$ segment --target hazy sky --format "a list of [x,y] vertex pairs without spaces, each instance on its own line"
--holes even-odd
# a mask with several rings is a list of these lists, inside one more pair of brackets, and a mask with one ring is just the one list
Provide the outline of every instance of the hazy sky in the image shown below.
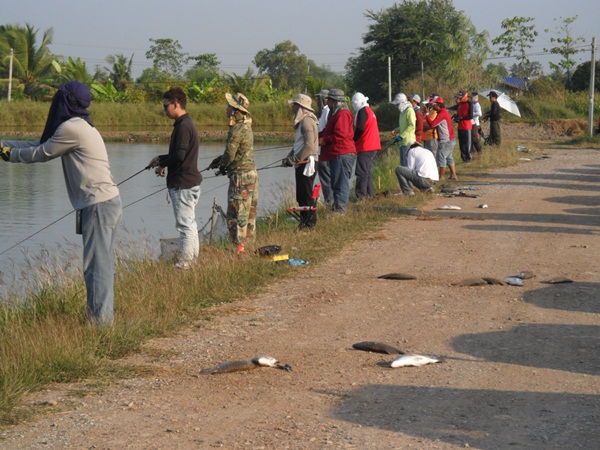
[[[54,40],[50,48],[56,54],[81,58],[92,72],[96,65],[106,67],[105,56],[121,53],[128,57],[134,54],[133,73],[137,76],[152,63],[144,57],[150,45],[149,39],[169,38],[180,41],[184,51],[194,56],[203,53],[217,53],[223,70],[240,74],[250,67],[255,54],[265,48],[272,49],[279,41],[292,40],[302,52],[319,65],[324,64],[337,72],[342,72],[347,59],[360,47],[369,22],[363,15],[367,9],[378,11],[399,2],[388,0],[306,0],[300,1],[278,0],[177,0],[99,0],[1,0],[0,7],[0,24],[29,23],[40,30],[39,37],[51,26],[54,30]],[[454,0],[455,7],[469,16],[479,31],[489,30],[490,39],[502,33],[500,24],[503,19],[518,16],[535,17],[535,24],[540,35],[529,59],[540,62],[546,67],[551,56],[537,55],[550,45],[546,28],[553,30],[560,24],[560,19],[579,15],[572,30],[575,36],[583,36],[588,50],[578,60],[589,60],[591,39],[596,33],[600,39],[600,7],[597,0]],[[493,62],[504,61],[496,58]]]

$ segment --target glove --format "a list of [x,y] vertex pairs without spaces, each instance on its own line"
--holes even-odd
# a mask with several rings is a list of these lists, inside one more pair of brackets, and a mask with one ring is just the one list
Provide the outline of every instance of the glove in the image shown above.
[[9,147],[3,147],[0,152],[0,154],[1,158],[5,161],[10,161],[11,148]]
[[226,175],[227,171],[226,172],[226,167],[224,166],[219,166],[219,169],[218,174],[221,175]]
[[401,136],[397,136],[394,138],[394,142],[398,142],[402,140],[402,137]]
[[292,167],[294,166],[294,162],[293,162],[292,158],[284,158],[282,161],[282,166],[285,167]]
[[218,156],[211,162],[208,168],[210,169],[214,169],[219,167],[220,161],[221,160],[221,156]]

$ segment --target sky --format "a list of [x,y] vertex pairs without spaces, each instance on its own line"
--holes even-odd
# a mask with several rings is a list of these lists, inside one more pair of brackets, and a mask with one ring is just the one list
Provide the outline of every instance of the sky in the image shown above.
[[[346,61],[363,45],[362,38],[370,22],[364,15],[366,10],[379,11],[400,2],[388,0],[306,0],[299,1],[279,0],[177,0],[22,0],[16,1],[0,0],[0,24],[30,24],[39,31],[39,39],[46,29],[53,28],[55,37],[50,48],[53,53],[64,56],[80,57],[92,73],[96,67],[107,67],[106,56],[122,53],[129,58],[133,53],[133,75],[137,77],[145,69],[153,64],[144,57],[151,44],[150,39],[170,38],[180,42],[185,52],[193,56],[205,53],[216,53],[223,71],[242,74],[251,66],[255,54],[262,49],[271,49],[281,41],[290,40],[299,47],[300,51],[319,65],[325,65],[335,72],[343,72]],[[600,39],[600,8],[594,0],[454,0],[454,7],[468,16],[479,31],[488,30],[491,39],[502,33],[501,24],[503,19],[519,16],[536,18],[534,22],[540,35],[530,53],[535,54],[529,59],[542,63],[546,71],[551,56],[537,55],[550,46],[549,38],[561,23],[561,18],[579,16],[573,25],[573,35],[585,38],[586,52],[578,57],[578,63],[590,59],[591,40],[595,32]],[[504,62],[509,67],[514,61],[493,58],[492,63]],[[551,29],[551,34],[544,33],[544,29]]]

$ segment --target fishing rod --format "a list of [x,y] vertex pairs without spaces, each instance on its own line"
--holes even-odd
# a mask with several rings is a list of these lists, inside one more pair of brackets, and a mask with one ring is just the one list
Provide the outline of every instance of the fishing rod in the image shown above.
[[[71,210],[59,218],[30,235],[18,242],[12,246],[0,252],[0,256],[16,247],[30,239],[60,221],[75,212],[75,210]],[[144,171],[150,169],[150,166],[148,166],[143,169],[139,171],[117,184],[118,186],[138,175]]]

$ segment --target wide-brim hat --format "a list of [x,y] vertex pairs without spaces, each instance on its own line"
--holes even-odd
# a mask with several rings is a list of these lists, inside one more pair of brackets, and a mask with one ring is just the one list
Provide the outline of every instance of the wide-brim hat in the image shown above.
[[288,100],[288,103],[291,104],[295,103],[308,110],[314,112],[314,110],[311,105],[312,105],[312,100],[309,96],[299,93],[301,94],[297,94],[295,98],[291,100]]
[[236,93],[234,97],[230,93],[226,93],[225,96],[227,103],[232,107],[236,109],[245,113],[249,114],[249,112],[246,108],[249,104],[247,97],[240,93]]
[[336,101],[346,101],[346,97],[344,91],[340,89],[331,89],[328,94],[327,97],[328,99],[332,99]]
[[316,96],[324,98],[328,98],[327,97],[329,93],[329,91],[328,89],[324,89],[317,93]]

